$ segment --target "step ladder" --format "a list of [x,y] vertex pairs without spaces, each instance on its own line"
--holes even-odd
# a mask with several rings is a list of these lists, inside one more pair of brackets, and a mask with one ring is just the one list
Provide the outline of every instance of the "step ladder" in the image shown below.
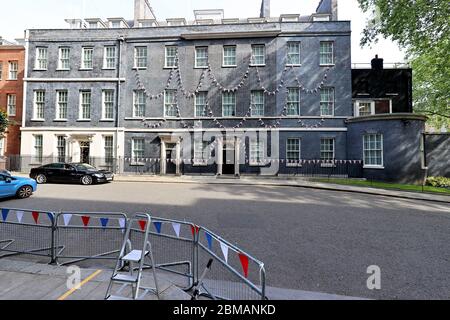
[[[154,293],[159,299],[159,292],[156,274],[156,266],[153,255],[151,243],[148,238],[151,224],[151,217],[147,214],[135,214],[129,221],[124,237],[123,243],[105,296],[105,300],[141,300],[150,292]],[[155,288],[149,288],[141,287],[142,273],[144,266],[144,259],[150,259]],[[133,249],[133,245],[130,237],[133,225],[141,224],[141,229],[144,222],[145,222],[144,235],[144,240],[139,250]],[[115,283],[123,285],[117,292],[119,293],[124,290],[127,286],[131,286],[132,290],[132,298],[121,296],[117,296],[110,294]],[[125,266],[128,266],[128,272],[123,271]]]

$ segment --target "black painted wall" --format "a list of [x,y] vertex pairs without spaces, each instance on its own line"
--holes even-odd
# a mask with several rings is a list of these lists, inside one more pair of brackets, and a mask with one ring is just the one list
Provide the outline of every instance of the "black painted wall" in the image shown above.
[[444,134],[425,134],[425,142],[426,164],[428,168],[428,176],[441,176],[450,178],[450,133]]

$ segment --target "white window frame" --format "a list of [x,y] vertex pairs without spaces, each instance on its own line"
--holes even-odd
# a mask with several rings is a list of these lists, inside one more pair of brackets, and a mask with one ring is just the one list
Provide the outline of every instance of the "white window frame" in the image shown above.
[[[287,107],[286,113],[287,117],[296,117],[300,116],[301,104],[301,98],[300,89],[297,87],[289,87],[288,89],[286,101],[287,101],[286,107]],[[296,109],[297,109],[295,114],[291,114],[291,110],[290,105],[296,105]],[[296,93],[296,100],[291,100],[291,94],[290,96],[291,91],[295,91]]]
[[46,47],[36,47],[36,54],[35,67],[34,69],[39,71],[39,70],[43,71],[48,69],[48,48]]
[[0,156],[4,156],[5,150],[5,140],[7,140],[3,137],[0,137]]
[[376,102],[379,101],[384,100],[388,100],[389,102],[389,114],[393,114],[393,106],[392,99],[361,99],[359,100],[355,100],[354,103],[354,113],[355,117],[360,117],[360,105],[363,103],[370,103],[371,107],[370,115],[376,115]]
[[[143,70],[147,69],[148,65],[148,47],[146,46],[135,46],[134,49],[134,69]],[[140,54],[140,50],[143,50],[145,54],[146,55],[138,55],[139,52]]]
[[[114,116],[115,98],[115,91],[112,89],[104,89],[106,90],[102,90],[102,120],[114,120]],[[109,117],[107,113],[107,103],[108,104],[108,108],[110,108],[111,113],[110,111],[111,116]],[[108,102],[106,98],[110,93],[111,95],[111,100],[109,101]]]
[[[82,50],[81,65],[81,69],[84,70],[92,70],[93,68],[94,47],[83,47]],[[86,59],[86,55],[87,51],[90,51],[90,60],[88,60]],[[86,64],[87,61],[90,65],[88,67]]]
[[[335,88],[333,87],[325,87],[321,89],[320,90],[320,113],[321,117],[334,117],[335,115],[335,101],[336,97]],[[325,90],[330,90],[332,94],[332,99],[331,101],[327,100],[327,101],[322,100],[322,94],[323,94]],[[323,109],[322,107],[324,103],[328,104],[328,109],[330,106],[329,104],[331,103],[331,114],[324,114]]]
[[[289,167],[294,167],[301,166],[301,147],[302,143],[301,138],[293,137],[286,139],[286,166]],[[292,140],[297,140],[298,142],[298,150],[290,150],[289,148],[290,144],[288,143]],[[289,157],[289,153],[294,153],[297,152],[298,154],[298,160],[291,160]],[[291,162],[291,161],[295,161],[296,162]]]
[[[236,92],[223,92],[222,95],[222,117],[236,117],[236,100],[237,102]],[[233,115],[225,115],[225,106],[232,106],[233,108]],[[232,98],[232,102],[228,103],[225,102],[226,97],[230,97]]]
[[[108,70],[114,70],[116,69],[117,61],[117,47],[115,46],[105,46],[104,49],[103,65],[103,69]],[[108,56],[108,51],[109,49],[113,49],[113,56]]]
[[[252,53],[251,60],[251,66],[265,66],[266,64],[266,46],[263,44],[256,44],[251,46]],[[255,55],[255,50],[261,48],[263,52],[262,55]],[[257,59],[262,59],[262,61],[257,61]]]
[[17,106],[17,95],[15,94],[7,94],[7,113],[9,117],[13,117],[16,116]]
[[18,80],[18,61],[9,61],[8,64],[9,65],[8,80]]
[[[139,159],[143,159],[145,155],[145,139],[143,138],[132,138],[131,155],[132,163],[135,164],[139,163]],[[137,142],[138,140],[140,144],[142,141],[142,149],[136,149]],[[135,153],[139,152],[141,156],[137,157]]]
[[[264,158],[265,160],[265,153],[266,155],[265,149],[265,145],[264,141],[256,139],[250,139],[249,144],[249,165],[252,166],[265,166],[266,164]],[[259,160],[254,157],[255,153],[260,155],[260,159]],[[255,151],[255,146],[259,146],[256,149]]]
[[[301,42],[299,41],[289,41],[287,44],[287,66],[301,66]],[[294,55],[294,56],[298,56],[298,63],[291,63],[290,60],[291,59],[290,57]],[[290,51],[292,45],[294,45],[298,46],[298,52],[293,53],[293,52]]]
[[[321,162],[331,162],[329,163],[321,163],[321,166],[324,167],[329,167],[335,165],[333,164],[336,159],[336,139],[331,137],[329,138],[325,137],[320,139],[320,158]],[[325,150],[321,147],[323,147],[323,142],[326,141],[332,141],[332,150]],[[332,157],[331,159],[322,157],[322,153],[331,153],[332,151]],[[328,143],[327,146],[329,145]]]
[[[103,138],[103,150],[104,160],[105,164],[110,165],[113,163],[114,157],[114,136],[112,135],[104,135]],[[107,140],[110,140],[111,145],[109,145],[107,144]],[[108,154],[109,153],[111,154],[110,158]]]
[[[79,117],[78,121],[89,121],[91,120],[92,112],[92,91],[90,90],[80,90],[79,99]],[[88,103],[83,100],[84,96],[84,94],[89,94],[89,103]],[[89,116],[90,117],[86,117],[85,111],[88,110]],[[86,109],[85,106],[88,106],[89,109]]]
[[[199,68],[201,69],[208,68],[208,56],[209,48],[206,46],[198,46],[200,47],[195,47],[195,68]],[[206,57],[199,57],[198,53],[199,53],[200,50],[202,50],[206,51]],[[199,59],[200,59],[206,63],[202,65],[200,64],[199,64]]]
[[[56,138],[56,150],[57,162],[66,162],[67,154],[67,137],[63,135],[57,135]],[[60,144],[61,140],[64,140],[64,144]],[[63,160],[61,161],[61,158],[63,158]],[[60,151],[63,150],[63,152]]]
[[[384,138],[383,134],[375,133],[373,134],[364,134],[363,137],[363,160],[364,168],[369,169],[384,169]],[[381,164],[367,164],[366,157],[366,152],[371,152],[369,151],[381,152]],[[381,149],[366,149],[366,138],[370,136],[373,136],[380,137],[380,143]]]
[[[45,114],[44,109],[45,111],[45,102],[46,94],[45,90],[35,90],[34,93],[34,101],[33,106],[34,104],[33,111],[33,120],[36,120],[41,121],[45,119]],[[42,102],[40,99],[39,100],[37,99],[42,97]]]
[[[224,45],[223,48],[223,52],[222,67],[237,67],[237,46],[235,45]],[[234,49],[234,55],[226,55],[227,49]],[[234,63],[232,64],[228,64],[226,63],[226,59],[233,59],[234,61]]]
[[[178,104],[176,94],[177,96],[177,90],[172,89],[168,89],[164,91],[164,117],[167,118],[176,118],[177,116],[177,108]],[[169,102],[168,98],[170,97],[169,92],[172,96],[173,93],[173,98]],[[174,111],[172,112],[174,113],[169,113],[170,110]]]
[[[210,153],[209,144],[207,141],[199,140],[194,140],[194,157],[193,165],[196,166],[207,166],[208,160],[209,162]],[[201,152],[197,150],[199,146],[199,144],[202,148]],[[198,157],[199,154],[201,154],[201,158]]]
[[[38,163],[42,163],[43,159],[43,135],[41,134],[35,134],[37,135],[33,135],[33,160],[32,162]],[[39,141],[39,145],[38,143]]]
[[[58,50],[58,70],[63,71],[69,71],[70,69],[70,47],[60,47]],[[68,65],[63,65],[66,64]]]
[[[207,98],[208,92],[206,91],[201,91],[195,95],[194,102],[194,113],[196,118],[206,117],[207,115],[206,104],[207,106]],[[199,100],[197,100],[201,97],[204,97],[204,99],[203,103],[199,104]],[[201,108],[201,112],[197,112],[199,111],[199,108]]]
[[[260,90],[255,90],[251,91],[251,117],[263,117],[265,114],[265,98],[264,91]],[[260,97],[262,97],[262,103],[257,103],[255,102],[256,94],[260,94]],[[260,106],[262,105],[262,110],[257,110],[262,112],[255,113],[256,107],[257,105]]]
[[0,82],[2,80],[3,76],[3,61],[0,61]]
[[[170,46],[165,46],[165,63],[164,68],[173,68],[177,66],[177,62],[178,48],[177,46],[172,45]],[[175,50],[173,55],[169,55],[169,53],[173,48]],[[171,63],[169,63],[169,58],[171,59]]]
[[[321,41],[320,44],[320,58],[319,56],[320,62],[320,66],[334,66],[335,64],[335,58],[334,56],[335,52],[335,47],[334,49],[335,44],[334,41]],[[328,52],[322,52],[322,45],[325,44],[331,44],[331,52],[327,51]],[[327,63],[323,63],[322,59],[326,54],[328,58],[331,53],[331,61],[330,63],[328,59],[326,62]]]
[[[146,107],[146,95],[144,90],[134,90],[133,93],[133,117],[136,118],[143,118],[145,117]],[[139,96],[143,98],[143,102],[142,100],[138,100]]]
[[[56,120],[60,120],[67,121],[68,105],[68,91],[66,90],[57,90],[56,93]],[[60,116],[62,115],[62,114],[61,110],[63,106],[65,109],[65,117]],[[66,97],[65,101],[63,100],[61,100],[61,94],[62,94],[65,93]]]

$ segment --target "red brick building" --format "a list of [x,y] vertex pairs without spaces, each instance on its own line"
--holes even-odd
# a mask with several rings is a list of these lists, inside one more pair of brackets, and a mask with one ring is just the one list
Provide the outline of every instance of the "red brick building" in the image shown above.
[[0,109],[8,113],[9,119],[15,123],[7,129],[4,137],[0,137],[0,156],[16,155],[20,154],[20,139],[21,135],[20,128],[22,124],[23,94],[23,84],[25,56],[25,47],[18,45],[13,45],[3,42],[0,37]]

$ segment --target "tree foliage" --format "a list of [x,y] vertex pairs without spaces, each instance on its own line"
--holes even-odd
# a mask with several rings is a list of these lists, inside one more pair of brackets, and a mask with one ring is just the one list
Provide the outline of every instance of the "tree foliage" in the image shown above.
[[10,122],[8,118],[8,116],[6,112],[0,110],[0,138],[4,134],[10,124]]
[[438,128],[444,125],[450,129],[450,1],[446,0],[358,0],[363,11],[372,13],[362,36],[361,45],[364,46],[376,43],[379,37],[389,38],[395,41],[403,48],[407,50],[408,58],[413,68],[414,104],[415,111],[429,115],[431,124]]

